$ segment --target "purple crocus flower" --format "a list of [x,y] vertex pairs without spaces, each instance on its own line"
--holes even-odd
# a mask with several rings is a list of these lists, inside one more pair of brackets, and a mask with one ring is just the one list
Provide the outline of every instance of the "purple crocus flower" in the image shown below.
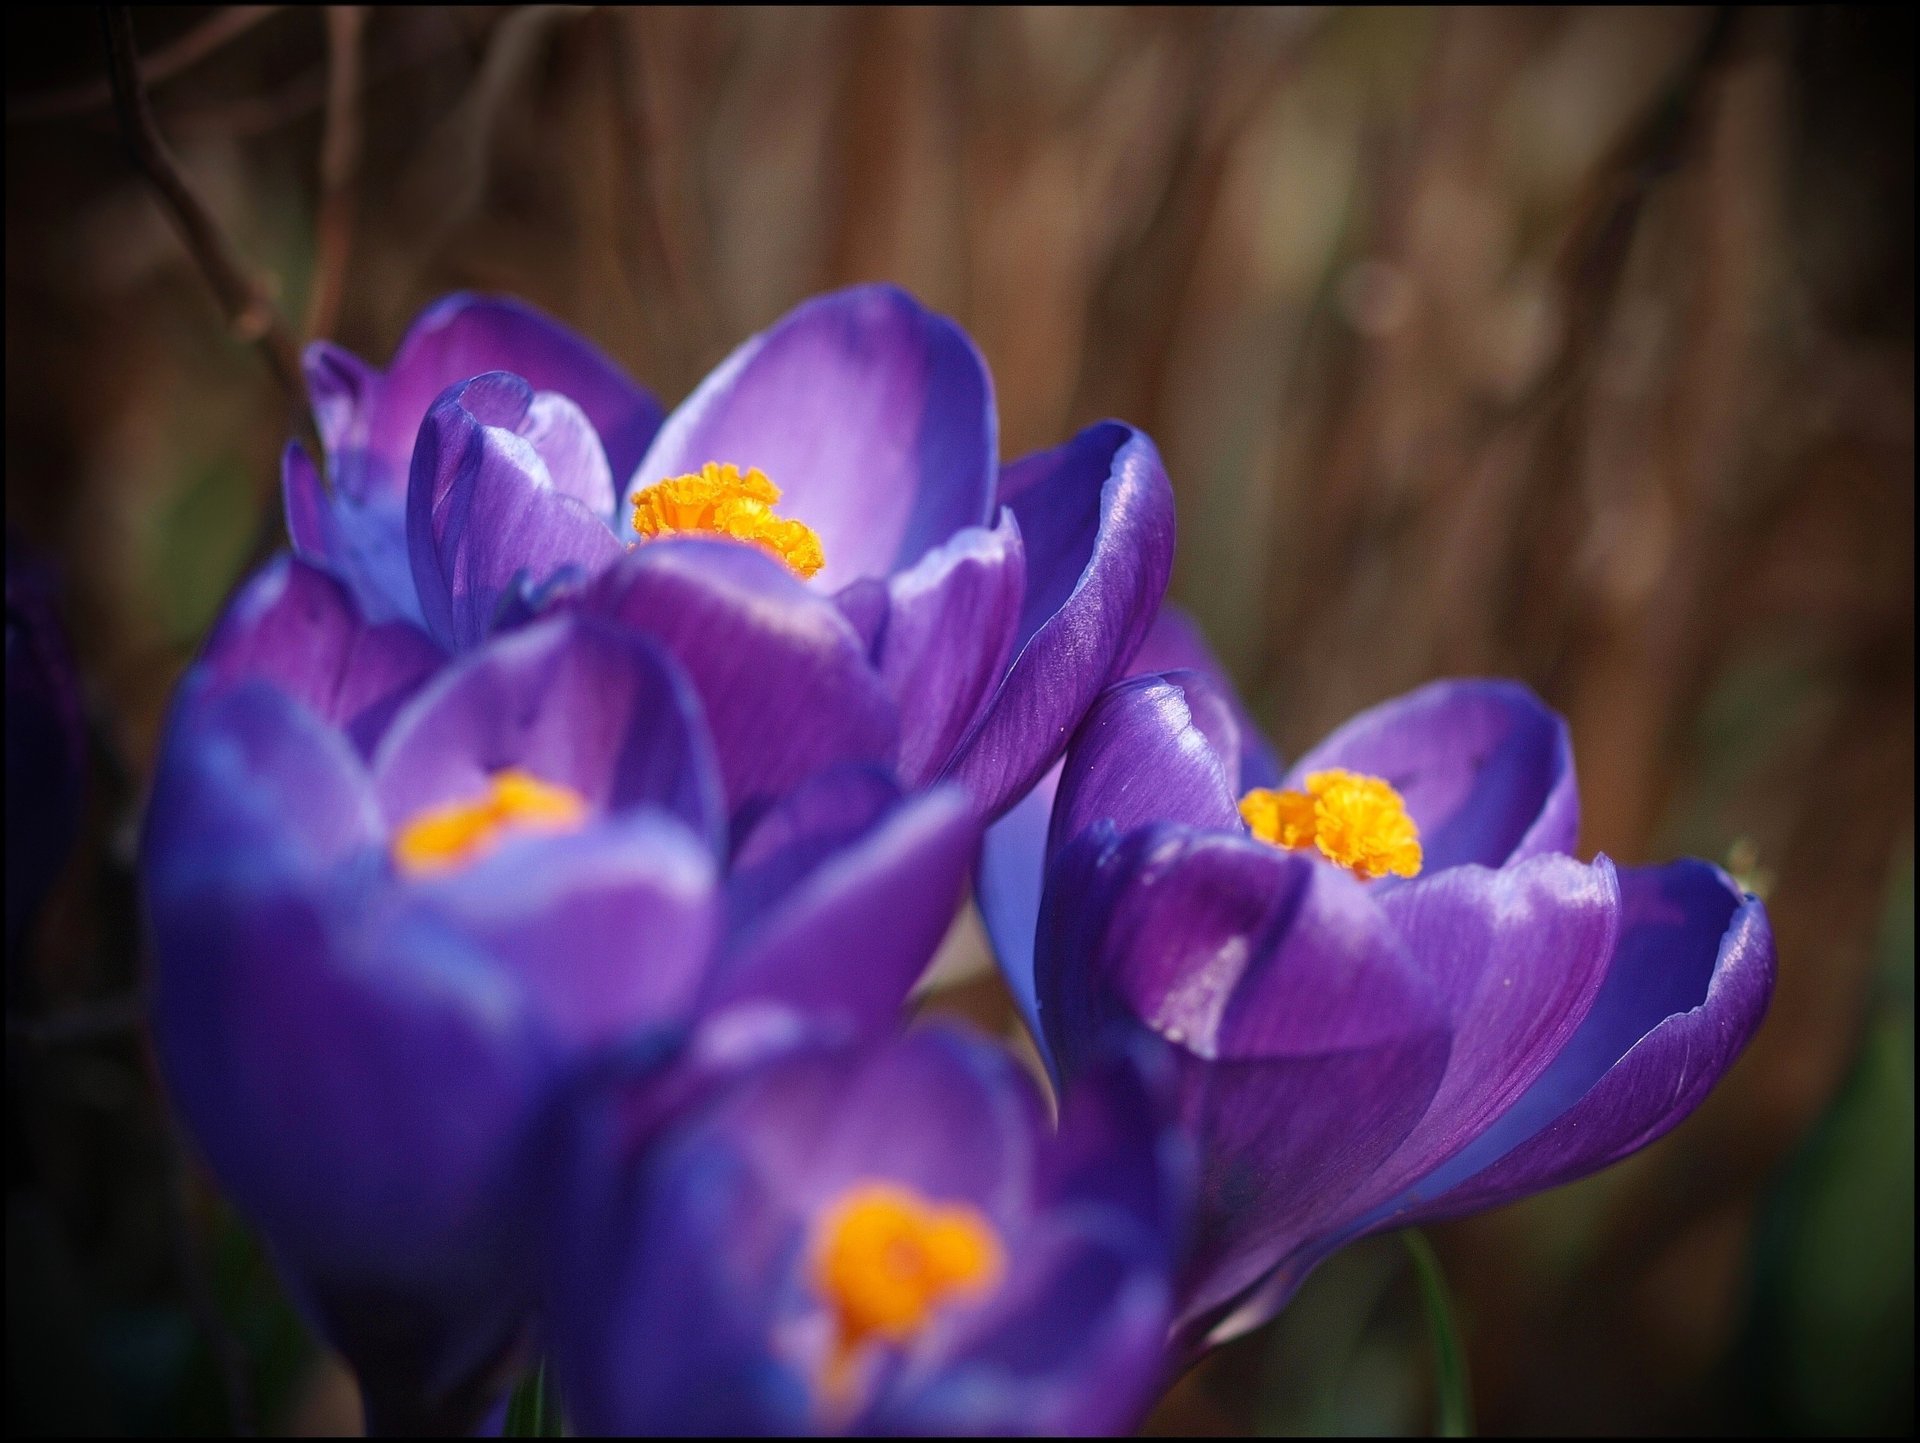
[[[287,453],[288,526],[302,554],[346,581],[370,617],[411,619],[450,652],[470,646],[586,579],[619,572],[675,532],[729,536],[782,557],[801,587],[834,599],[844,641],[857,650],[898,716],[890,763],[910,788],[948,777],[963,783],[986,814],[1002,811],[1053,763],[1085,708],[1137,648],[1166,584],[1172,555],[1172,495],[1156,451],[1144,434],[1114,421],[1090,427],[1062,446],[999,467],[992,385],[983,361],[962,330],[892,286],[862,286],[813,299],[740,346],[655,430],[657,407],[580,340],[522,306],[458,296],[421,318],[384,376],[331,346],[310,352],[308,374],[334,485],[329,492],[297,449]],[[588,596],[623,595],[624,583],[604,580]]]
[[1091,1069],[1067,1098],[1055,1132],[1027,1075],[1004,1049],[956,1030],[930,1026],[876,1049],[806,1049],[749,1073],[662,1136],[633,1130],[625,1089],[615,1082],[579,1110],[575,1146],[553,1219],[552,1352],[572,1420],[587,1432],[695,1434],[833,1432],[893,1434],[1110,1433],[1133,1427],[1163,1384],[1164,1346],[1188,1180],[1184,1142],[1167,1131],[1165,1100],[1124,1057]]
[[1196,1243],[1181,1284],[1176,1333],[1188,1353],[1271,1317],[1319,1260],[1359,1235],[1496,1205],[1593,1172],[1665,1134],[1702,1100],[1757,1028],[1772,988],[1775,958],[1764,908],[1716,868],[1694,860],[1641,869],[1573,859],[1578,800],[1566,727],[1523,686],[1495,681],[1437,682],[1352,719],[1283,775],[1206,657],[1201,668],[1133,678],[1108,690],[1091,709],[1066,758],[1044,842],[1032,826],[995,828],[984,866],[1011,875],[1045,866],[1046,894],[1031,948],[1009,893],[987,915],[1016,989],[1034,997],[1051,1063],[1070,1081],[1113,1026],[1159,1040],[1180,1075],[1180,1113],[1198,1141],[1202,1177]]
[[[64,864],[76,838],[85,791],[86,737],[76,672],[53,602],[54,581],[41,564],[17,551],[10,533],[6,544],[6,952],[11,964],[33,919]],[[14,974],[9,966],[8,993],[11,998]]]
[[[526,1245],[539,1197],[543,1128],[560,1093],[610,1054],[642,1052],[685,1093],[689,1071],[719,1072],[769,1046],[819,1034],[856,1037],[888,1026],[947,926],[978,832],[956,788],[905,798],[888,774],[852,761],[798,780],[729,831],[724,775],[751,769],[717,750],[694,688],[661,645],[603,619],[563,614],[506,632],[450,663],[407,622],[367,623],[342,585],[299,559],[281,558],[242,588],[177,695],[142,843],[147,905],[156,945],[153,1031],[172,1098],[229,1195],[259,1227],[315,1324],[358,1368],[375,1425],[406,1430],[462,1428],[478,1417],[524,1349],[536,1284]],[[747,668],[790,666],[774,638],[739,658]],[[881,897],[890,925],[869,925]]]

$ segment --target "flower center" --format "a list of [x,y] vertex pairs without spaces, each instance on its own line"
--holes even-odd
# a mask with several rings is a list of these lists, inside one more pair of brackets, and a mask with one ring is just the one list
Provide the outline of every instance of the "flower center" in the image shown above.
[[1367,881],[1391,874],[1410,878],[1420,873],[1422,850],[1417,827],[1398,792],[1382,779],[1337,769],[1308,773],[1305,791],[1253,788],[1239,802],[1240,813],[1256,839],[1287,849],[1317,848],[1322,855]]
[[884,1182],[861,1182],[841,1194],[821,1219],[812,1282],[834,1317],[835,1335],[823,1382],[828,1395],[844,1399],[852,1387],[852,1365],[859,1348],[874,1338],[899,1347],[916,1337],[942,1307],[959,1298],[981,1294],[997,1282],[1003,1263],[1001,1243],[990,1222],[977,1210],[964,1204],[934,1205],[910,1189]]
[[447,872],[467,865],[494,849],[503,836],[514,833],[565,833],[581,827],[588,813],[584,798],[570,788],[546,782],[515,767],[493,773],[486,792],[478,798],[422,810],[398,831],[391,846],[394,859],[401,871],[416,876]]
[[743,472],[736,464],[708,462],[697,473],[675,477],[642,489],[633,496],[633,527],[643,541],[683,533],[726,536],[759,547],[779,559],[804,580],[810,578],[826,564],[819,535],[803,522],[778,515],[772,510],[782,494],[763,472],[753,467]]

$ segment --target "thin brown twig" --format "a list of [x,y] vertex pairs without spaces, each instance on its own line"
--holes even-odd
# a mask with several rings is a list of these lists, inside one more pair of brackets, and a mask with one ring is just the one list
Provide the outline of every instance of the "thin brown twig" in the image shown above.
[[326,112],[320,164],[321,196],[316,238],[316,262],[305,327],[306,337],[319,338],[331,334],[337,319],[354,227],[363,132],[360,104],[365,6],[337,5],[326,8],[329,64]]
[[[210,18],[146,57],[139,66],[140,79],[150,88],[163,83],[196,64],[251,29],[283,6],[226,6]],[[102,77],[87,82],[27,96],[7,104],[7,121],[39,121],[71,117],[107,107],[114,99],[111,81]]]
[[103,14],[110,77],[120,128],[134,163],[154,187],[188,248],[215,291],[234,337],[258,346],[297,415],[305,410],[297,341],[261,282],[252,275],[236,249],[183,174],[159,132],[137,62],[128,7],[112,5]]

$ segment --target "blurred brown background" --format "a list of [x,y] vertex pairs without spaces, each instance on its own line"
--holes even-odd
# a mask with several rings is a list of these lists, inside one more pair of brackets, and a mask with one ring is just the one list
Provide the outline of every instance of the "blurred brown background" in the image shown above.
[[[679,10],[166,7],[132,17],[160,125],[191,182],[301,339],[327,334],[382,364],[418,308],[456,286],[517,292],[583,330],[672,405],[735,343],[811,292],[859,279],[894,279],[968,326],[993,368],[1009,457],[1111,413],[1147,427],[1164,451],[1181,505],[1176,597],[1196,613],[1283,749],[1294,753],[1353,710],[1445,672],[1521,676],[1572,720],[1590,848],[1636,863],[1688,852],[1723,861],[1769,897],[1782,963],[1773,1016],[1723,1088],[1679,1133],[1601,1179],[1436,1232],[1464,1319],[1480,1426],[1489,1432],[1910,1430],[1913,1413],[1913,46],[1904,18],[1873,10]],[[89,837],[35,939],[33,1017],[9,1018],[9,1428],[325,1428],[356,1417],[277,1296],[266,1263],[167,1135],[124,1003],[137,975],[127,876],[131,826],[171,682],[277,512],[277,460],[290,412],[259,347],[238,335],[118,139],[94,15],[8,11],[6,524],[57,569],[98,735]],[[1401,1251],[1388,1239],[1335,1260],[1277,1325],[1217,1355],[1162,1405],[1155,1431],[1421,1431],[1431,1419],[1427,1341]],[[988,982],[956,987],[951,1004],[1006,1025]]]

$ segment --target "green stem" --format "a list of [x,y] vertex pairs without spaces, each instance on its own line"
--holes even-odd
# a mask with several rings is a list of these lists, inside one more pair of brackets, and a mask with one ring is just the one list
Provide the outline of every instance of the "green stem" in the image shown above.
[[1435,1375],[1437,1437],[1470,1437],[1474,1433],[1469,1381],[1454,1309],[1439,1260],[1422,1232],[1410,1228],[1400,1234],[1413,1261],[1431,1333]]
[[523,1376],[510,1399],[502,1432],[505,1437],[563,1437],[566,1433],[557,1391],[547,1388],[544,1360]]

